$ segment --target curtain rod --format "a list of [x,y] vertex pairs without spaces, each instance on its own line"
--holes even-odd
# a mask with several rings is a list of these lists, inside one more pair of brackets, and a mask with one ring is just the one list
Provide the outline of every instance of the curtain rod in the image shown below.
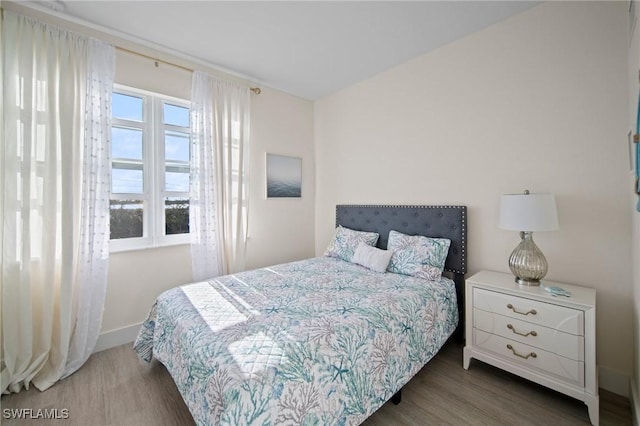
[[[190,68],[163,60],[144,54],[128,49],[122,47],[116,46],[116,49],[125,52],[149,59],[153,61],[157,68],[159,62],[181,69],[189,72],[193,72],[194,70]],[[261,94],[261,89],[258,87],[250,87],[250,91],[257,95]]]

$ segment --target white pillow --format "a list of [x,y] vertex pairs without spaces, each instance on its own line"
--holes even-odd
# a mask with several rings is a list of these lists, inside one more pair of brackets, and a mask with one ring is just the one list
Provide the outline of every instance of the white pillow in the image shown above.
[[388,266],[393,252],[389,250],[384,250],[373,247],[361,242],[360,242],[356,249],[350,262],[358,264],[379,273],[385,273]]

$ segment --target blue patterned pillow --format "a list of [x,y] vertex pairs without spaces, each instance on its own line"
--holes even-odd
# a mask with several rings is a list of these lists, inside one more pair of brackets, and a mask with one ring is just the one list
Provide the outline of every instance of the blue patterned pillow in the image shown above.
[[393,251],[392,257],[388,267],[389,272],[407,275],[430,280],[438,280],[441,276],[442,272],[451,242],[449,239],[437,238],[431,238],[423,236],[409,236],[393,230],[390,230],[387,249]]
[[336,229],[334,238],[328,247],[324,256],[338,258],[346,261],[351,262],[354,253],[360,242],[364,243],[371,246],[375,246],[379,236],[379,233],[356,231],[339,225]]

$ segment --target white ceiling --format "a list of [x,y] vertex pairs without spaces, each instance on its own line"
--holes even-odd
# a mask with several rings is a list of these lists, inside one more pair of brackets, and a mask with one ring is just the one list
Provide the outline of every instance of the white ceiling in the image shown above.
[[64,6],[64,13],[194,57],[234,72],[251,80],[303,98],[314,100],[386,70],[525,10],[538,3],[525,1],[341,1],[287,1],[283,2],[259,1],[53,1]]

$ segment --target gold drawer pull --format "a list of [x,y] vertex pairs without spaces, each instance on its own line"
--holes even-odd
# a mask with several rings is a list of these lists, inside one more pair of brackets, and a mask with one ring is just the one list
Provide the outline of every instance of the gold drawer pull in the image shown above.
[[537,314],[537,311],[534,309],[532,309],[527,312],[521,312],[516,310],[512,304],[507,304],[507,308],[513,310],[514,313],[517,313],[522,315],[526,315],[530,314],[535,315]]
[[512,324],[508,324],[507,327],[509,329],[514,333],[518,335],[526,337],[530,335],[534,337],[538,336],[536,331],[531,331],[525,334],[525,333],[518,332],[513,326]]
[[516,352],[516,351],[511,344],[507,344],[507,348],[512,351],[514,355],[515,355],[522,358],[527,359],[530,357],[535,358],[537,358],[537,354],[534,352],[532,352],[526,355],[523,355]]

